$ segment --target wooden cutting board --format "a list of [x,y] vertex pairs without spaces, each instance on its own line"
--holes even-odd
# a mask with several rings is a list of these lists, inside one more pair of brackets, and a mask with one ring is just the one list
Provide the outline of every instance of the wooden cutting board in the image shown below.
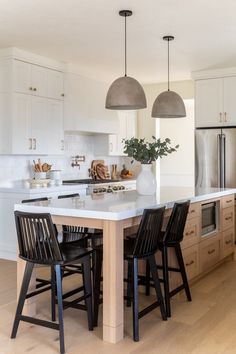
[[104,165],[104,160],[93,160],[91,166],[92,174],[94,177],[95,178],[99,180],[103,180],[107,178],[109,178],[108,167]]

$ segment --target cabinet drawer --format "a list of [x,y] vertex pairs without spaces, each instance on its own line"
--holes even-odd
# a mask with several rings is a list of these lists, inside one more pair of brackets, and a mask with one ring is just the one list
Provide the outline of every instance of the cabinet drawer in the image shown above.
[[189,280],[195,277],[199,274],[199,252],[198,245],[195,245],[191,247],[184,250],[183,253],[184,262],[187,275],[187,276]]
[[235,239],[234,234],[234,230],[233,228],[223,232],[222,235],[222,256],[223,258],[227,256],[232,253],[233,253],[234,249],[234,241]]
[[234,206],[234,195],[227,195],[229,196],[225,196],[222,198],[222,202],[223,208],[226,208]]
[[200,268],[201,272],[209,269],[209,267],[210,267],[217,263],[220,259],[220,240],[218,239],[214,240],[215,241],[212,240],[204,241],[200,243]]
[[188,215],[188,219],[194,218],[195,217],[199,217],[200,215],[200,203],[192,203],[191,205],[190,203]]
[[199,218],[192,218],[194,219],[187,220],[184,231],[184,238],[181,244],[181,247],[184,248],[188,247],[198,242],[199,242]]
[[223,231],[234,226],[234,207],[231,207],[223,209],[222,216],[222,229]]

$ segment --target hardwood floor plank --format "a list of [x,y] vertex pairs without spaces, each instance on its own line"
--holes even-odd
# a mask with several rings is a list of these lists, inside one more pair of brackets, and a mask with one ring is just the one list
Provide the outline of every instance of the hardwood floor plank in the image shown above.
[[[130,308],[125,308],[125,339],[117,344],[106,343],[102,341],[102,319],[100,310],[99,326],[92,332],[87,331],[87,317],[85,312],[69,309],[64,313],[65,325],[65,338],[67,354],[95,354],[178,354],[236,354],[236,337],[235,333],[236,323],[236,303],[235,299],[236,289],[236,262],[228,261],[191,286],[193,301],[187,302],[184,294],[172,299],[172,317],[166,322],[161,320],[158,308],[140,320],[140,342],[135,343],[132,339],[132,312]],[[49,329],[24,323],[20,324],[18,335],[15,340],[9,339],[16,305],[16,263],[8,261],[0,260],[0,280],[2,280],[0,290],[0,354],[7,354],[53,354],[59,352],[58,339],[58,333]],[[39,316],[44,319],[49,319],[50,313],[50,306],[49,293],[44,293],[39,299]],[[81,278],[74,276],[63,280],[63,286],[65,290],[79,284]],[[36,270],[41,277],[46,277],[49,273],[48,268],[41,268]],[[149,298],[141,295],[141,307],[149,303]]]

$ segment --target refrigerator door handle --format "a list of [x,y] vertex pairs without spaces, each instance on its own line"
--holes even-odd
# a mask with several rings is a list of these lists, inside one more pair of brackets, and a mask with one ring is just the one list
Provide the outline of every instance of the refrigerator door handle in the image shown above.
[[218,187],[221,188],[225,188],[225,135],[223,134],[218,134],[217,137],[217,141],[218,159]]

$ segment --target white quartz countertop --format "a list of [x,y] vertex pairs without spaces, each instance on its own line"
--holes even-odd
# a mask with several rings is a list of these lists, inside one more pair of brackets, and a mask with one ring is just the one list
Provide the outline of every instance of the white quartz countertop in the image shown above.
[[156,207],[164,205],[168,208],[172,207],[174,202],[188,199],[192,202],[197,202],[219,197],[230,194],[236,193],[236,189],[230,189],[208,188],[195,190],[194,188],[188,187],[161,187],[154,196],[141,196],[135,191],[130,191],[92,196],[86,196],[78,198],[71,198],[58,200],[54,199],[48,201],[24,204],[15,204],[15,210],[40,213],[45,212],[50,213],[54,215],[80,217],[109,220],[121,220],[132,217],[141,215],[144,209]]
[[[43,193],[47,192],[49,193],[53,192],[70,191],[75,191],[81,189],[86,189],[88,186],[88,184],[68,184],[54,185],[46,187],[40,187],[31,185],[27,180],[23,181],[12,181],[0,182],[0,193]],[[137,181],[134,179],[130,179],[128,180],[121,180],[114,182],[111,183],[114,184],[118,184],[116,183],[122,184],[122,183],[126,185],[132,184]],[[99,181],[97,181],[97,184],[99,184]]]
[[41,193],[49,192],[47,193],[54,192],[69,191],[73,191],[81,189],[85,189],[89,185],[85,184],[63,185],[54,185],[46,187],[41,186],[41,187],[31,185],[29,182],[25,181],[10,181],[8,182],[0,182],[0,193]]

